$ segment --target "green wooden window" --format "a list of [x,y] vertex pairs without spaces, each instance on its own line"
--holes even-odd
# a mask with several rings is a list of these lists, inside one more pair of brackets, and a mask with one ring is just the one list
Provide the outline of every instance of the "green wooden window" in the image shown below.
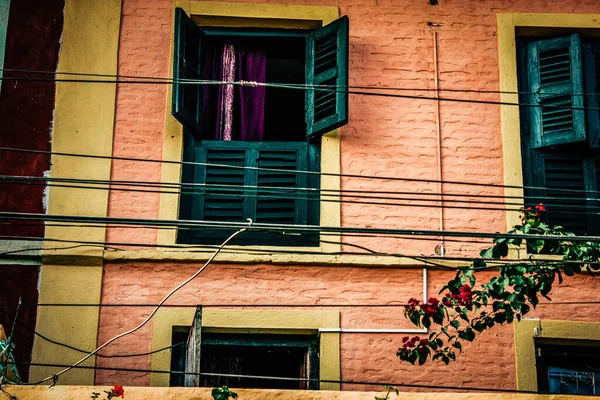
[[348,101],[347,96],[348,74],[348,47],[349,25],[348,17],[343,17],[320,29],[305,32],[277,30],[217,30],[199,28],[181,8],[177,8],[175,18],[175,43],[173,76],[174,80],[172,95],[172,114],[185,126],[200,136],[199,127],[201,118],[199,105],[201,101],[199,86],[182,84],[186,80],[199,80],[201,75],[203,41],[210,35],[247,36],[262,37],[275,36],[305,36],[305,83],[312,85],[325,85],[325,89],[334,89],[334,91],[306,89],[304,109],[306,124],[306,139],[312,139],[346,124],[348,120]]
[[[348,119],[348,46],[349,22],[346,16],[322,28],[310,31],[243,28],[239,29],[200,27],[181,9],[176,9],[172,103],[172,114],[184,127],[184,161],[191,161],[201,164],[196,166],[185,164],[182,170],[182,192],[180,198],[180,219],[222,222],[245,222],[249,218],[258,223],[294,225],[318,225],[320,221],[320,176],[314,173],[320,172],[320,136],[347,123]],[[184,84],[186,80],[199,80],[203,75],[203,59],[214,46],[231,40],[260,45],[277,52],[272,63],[267,59],[267,82],[319,85],[302,91],[286,89],[267,88],[265,112],[265,142],[205,140],[212,136],[202,131],[212,115],[202,115],[202,90],[200,85]],[[235,244],[270,245],[319,246],[319,236],[287,229],[285,235],[268,232],[245,233],[236,238]],[[231,229],[204,228],[178,230],[178,243],[219,244],[232,233]],[[308,171],[314,174],[301,173],[297,171]]]
[[578,234],[600,234],[600,226],[598,194],[600,176],[600,121],[598,112],[600,79],[600,39],[581,37],[578,33],[565,36],[540,39],[521,39],[518,46],[520,99],[525,105],[520,108],[521,120],[524,178],[526,189],[526,206],[543,202],[549,211],[545,217],[550,225],[559,225]]
[[[296,225],[318,224],[320,212],[319,175],[305,172],[318,172],[320,163],[319,145],[306,142],[291,142],[195,141],[188,132],[184,159],[194,160],[197,165],[185,165],[183,171],[183,189],[180,219],[222,222],[245,222],[249,218],[258,223]],[[318,246],[318,236],[289,229],[285,235],[265,231],[241,235],[235,240],[237,244]],[[179,242],[190,243],[220,244],[234,231],[230,229],[203,229],[183,229],[179,231]]]

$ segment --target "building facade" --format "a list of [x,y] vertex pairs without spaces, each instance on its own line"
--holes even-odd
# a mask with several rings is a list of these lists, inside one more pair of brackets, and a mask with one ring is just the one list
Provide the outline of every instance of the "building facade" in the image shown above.
[[[407,299],[434,296],[454,274],[452,269],[487,245],[469,233],[506,231],[518,222],[522,206],[546,202],[551,223],[561,224],[579,234],[595,234],[597,214],[598,104],[600,73],[600,10],[595,1],[438,1],[343,0],[250,3],[165,0],[106,0],[102,2],[66,0],[64,4],[57,66],[36,64],[35,69],[57,69],[55,92],[44,104],[52,104],[50,183],[46,209],[12,209],[8,200],[0,211],[33,213],[46,222],[41,269],[35,330],[46,337],[81,350],[68,349],[37,336],[34,340],[30,381],[36,381],[81,358],[88,351],[142,322],[169,291],[197,271],[229,235],[245,227],[197,277],[173,295],[144,327],[110,345],[83,365],[60,377],[60,384],[180,385],[185,355],[182,347],[192,326],[201,330],[200,372],[314,378],[309,384],[287,388],[377,390],[377,383],[521,390],[553,390],[541,362],[567,374],[586,372],[565,364],[562,354],[593,366],[600,361],[587,350],[600,344],[597,281],[585,273],[567,279],[522,322],[492,329],[464,348],[456,363],[413,366],[399,361],[395,355],[403,336],[420,334],[402,314]],[[208,377],[199,383],[208,386],[237,382]],[[258,387],[282,383],[243,380],[237,384]],[[45,166],[38,171],[4,173],[8,175],[41,176]],[[2,144],[13,137],[2,122]],[[9,80],[3,80],[1,97],[5,98]],[[33,149],[30,141],[13,146]],[[7,38],[11,37],[13,1]],[[450,269],[433,268],[431,260]],[[456,237],[435,232],[461,232]],[[142,354],[111,359],[116,354]],[[232,79],[237,85],[217,84]]]

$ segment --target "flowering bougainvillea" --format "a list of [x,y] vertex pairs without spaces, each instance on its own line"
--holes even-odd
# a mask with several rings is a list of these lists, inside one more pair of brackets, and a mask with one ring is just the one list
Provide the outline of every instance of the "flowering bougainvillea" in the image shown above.
[[[462,351],[462,342],[475,340],[476,334],[499,325],[519,320],[538,304],[540,296],[547,298],[555,281],[562,282],[563,275],[570,276],[581,271],[584,265],[589,273],[599,270],[600,246],[599,242],[562,240],[561,237],[575,235],[558,226],[550,227],[540,218],[547,208],[542,204],[523,209],[521,222],[505,235],[494,239],[494,245],[480,252],[481,258],[476,258],[469,267],[457,270],[456,276],[444,286],[440,292],[442,299],[431,297],[422,305],[419,300],[411,298],[403,313],[414,325],[430,329],[433,324],[439,325],[425,339],[417,336],[403,338],[396,355],[403,361],[421,365],[429,359],[442,361],[447,364],[456,358],[456,353]],[[562,260],[537,260],[533,258],[513,263],[499,261],[508,255],[510,246],[518,247],[524,244],[529,254],[562,255]],[[477,286],[475,272],[490,268],[498,268],[499,274],[486,283]]]
[[[106,393],[106,399],[111,400],[111,399],[121,397],[119,398],[124,398],[124,390],[123,386],[119,385],[115,385],[110,391],[105,390],[104,393]],[[90,397],[93,399],[99,399],[101,393],[97,392],[93,392],[92,396]]]

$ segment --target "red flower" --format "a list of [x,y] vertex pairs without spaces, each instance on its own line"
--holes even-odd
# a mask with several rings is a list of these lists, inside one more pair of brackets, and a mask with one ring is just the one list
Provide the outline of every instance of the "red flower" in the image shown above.
[[403,336],[402,343],[404,343],[408,342],[409,338],[408,336],[404,337]]
[[124,398],[124,391],[123,386],[117,385],[116,384],[112,390],[111,388],[111,394],[115,397],[120,397]]
[[440,310],[439,300],[437,298],[431,297],[430,297],[425,304],[424,303],[421,307],[426,316],[431,316],[435,314]]
[[542,212],[546,211],[546,209],[544,205],[542,204],[544,203],[539,203],[539,204],[535,206],[535,209],[540,212]]

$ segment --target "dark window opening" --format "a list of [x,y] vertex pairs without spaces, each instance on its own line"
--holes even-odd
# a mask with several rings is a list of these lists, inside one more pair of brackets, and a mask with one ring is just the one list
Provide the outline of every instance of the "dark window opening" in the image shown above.
[[538,379],[538,391],[546,393],[584,394],[591,395],[600,394],[600,352],[596,346],[559,345],[537,344],[536,349],[536,360]]
[[519,38],[517,43],[519,90],[520,109],[523,174],[525,188],[525,206],[532,206],[543,202],[546,206],[547,212],[543,214],[544,220],[551,226],[561,225],[566,231],[581,235],[596,235],[600,233],[600,226],[598,192],[600,188],[600,114],[597,110],[600,98],[600,40],[596,37],[586,37],[577,33],[566,34],[562,36]]
[[[292,84],[301,85],[305,83],[305,37],[254,36],[250,37],[228,36],[208,36],[205,42],[206,49],[204,54],[219,53],[225,44],[231,44],[237,49],[242,49],[249,52],[264,54],[266,58],[266,70],[265,81],[269,83]],[[306,133],[305,112],[304,108],[305,96],[304,90],[274,87],[270,86],[265,88],[264,111],[264,124],[263,141],[297,141],[302,142],[306,140]],[[240,106],[240,97],[235,95],[233,109],[233,140],[243,140],[241,133],[242,118],[239,112]],[[216,110],[212,110],[212,114],[203,116],[208,125],[212,126],[217,119]],[[216,102],[218,87],[213,87],[211,93],[212,98],[201,100]],[[201,132],[201,137],[210,139],[210,134]],[[236,75],[236,80],[243,79]]]
[[[236,388],[319,389],[319,341],[316,335],[237,334],[236,334],[201,333],[200,372],[214,375],[205,375],[200,377],[200,386],[208,387],[225,386]],[[173,348],[171,364],[171,371],[185,371],[185,345],[181,350],[178,346]],[[171,373],[171,386],[184,386],[183,374]],[[173,332],[173,345],[188,337],[186,332]],[[219,376],[217,375],[242,375],[260,377],[292,378],[288,380]]]

